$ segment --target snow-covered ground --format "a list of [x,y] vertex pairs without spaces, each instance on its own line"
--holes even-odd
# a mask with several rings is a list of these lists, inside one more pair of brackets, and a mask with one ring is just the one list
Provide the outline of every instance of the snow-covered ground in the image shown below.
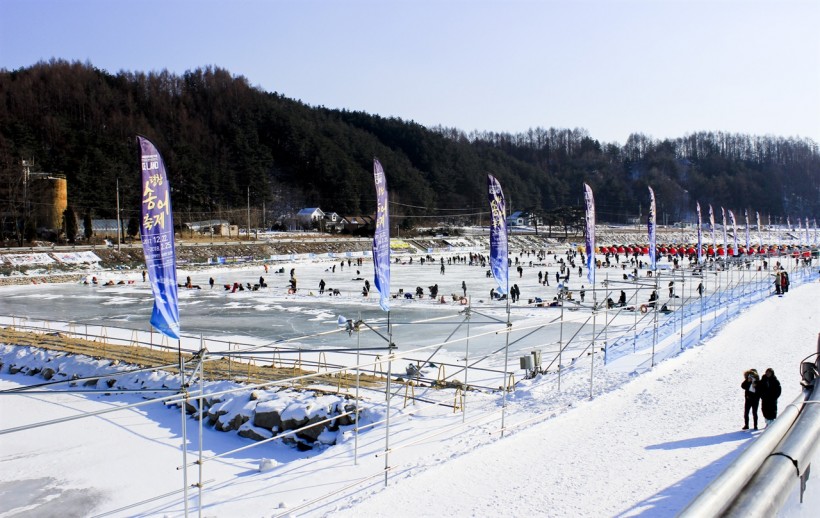
[[[586,516],[674,516],[756,436],[741,430],[743,398],[741,374],[745,369],[773,367],[783,384],[782,406],[799,394],[799,361],[815,351],[818,330],[820,283],[812,282],[792,289],[785,297],[749,297],[755,304],[741,306],[723,327],[697,342],[686,341],[683,352],[647,369],[646,354],[612,355],[606,367],[598,354],[593,366],[586,355],[564,374],[559,392],[554,373],[523,381],[504,400],[499,393],[468,391],[464,413],[452,411],[454,392],[417,389],[417,395],[440,404],[404,405],[404,387],[391,400],[389,438],[382,421],[387,415],[383,394],[365,394],[370,406],[364,422],[373,424],[356,438],[350,429],[343,432],[338,444],[303,453],[279,443],[256,444],[233,434],[204,429],[203,457],[231,452],[202,464],[204,516],[354,515],[358,516],[509,515]],[[0,436],[0,515],[161,515],[176,516],[184,514],[180,411],[156,404]],[[302,317],[288,329],[309,330],[312,318],[317,329],[330,328],[338,315],[360,310],[378,317],[376,301],[348,295],[340,299],[253,292],[240,294],[206,290],[183,293],[181,314],[185,331],[186,308],[217,307],[201,312],[203,322],[233,307],[238,314],[259,313],[274,327],[287,310]],[[0,313],[45,318],[53,301],[58,308],[73,296],[75,305],[105,323],[113,316],[117,324],[150,313],[150,300],[139,284],[105,288],[73,285],[4,287]],[[0,394],[1,429],[138,402],[139,396],[63,393],[16,395]],[[438,268],[406,264],[393,267],[394,288],[442,283],[442,293],[458,292],[464,279],[470,292],[483,293],[492,285],[483,268],[451,265],[442,277]],[[400,301],[394,313],[426,318],[456,312],[458,307]],[[210,275],[253,281],[261,274],[256,268],[190,272],[195,283],[205,284]],[[307,287],[330,274],[325,263],[295,264]],[[555,293],[537,285],[536,271],[527,265],[519,283],[526,297]],[[41,378],[10,375],[5,367],[0,374],[0,389],[41,382]],[[197,422],[187,419],[188,463],[200,454]],[[554,310],[521,305],[516,318],[523,323]],[[678,334],[665,337],[665,350],[678,351]],[[349,292],[360,285],[348,272],[334,284],[350,283]],[[186,471],[189,485],[201,479],[196,464]],[[197,488],[191,488],[189,509],[198,509]],[[261,459],[270,459],[270,469],[259,471]],[[364,264],[361,276],[372,275],[372,265]],[[419,340],[442,333],[425,330]],[[403,336],[400,348],[411,342],[412,334]],[[810,479],[809,496],[820,491]],[[286,335],[280,331],[266,337],[269,341]],[[584,281],[573,275],[573,290]],[[801,510],[792,502],[789,517]],[[267,327],[247,320],[242,326]],[[386,488],[384,466],[389,466]]]

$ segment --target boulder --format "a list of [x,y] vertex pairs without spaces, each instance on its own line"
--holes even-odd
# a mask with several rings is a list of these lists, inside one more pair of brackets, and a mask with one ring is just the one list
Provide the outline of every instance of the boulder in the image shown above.
[[245,424],[240,427],[238,434],[242,437],[248,438],[257,441],[259,441],[271,438],[273,436],[271,431],[261,428],[256,427],[251,425]]
[[[344,405],[340,405],[343,409],[342,413],[346,413],[350,412],[350,414],[339,417],[336,421],[339,426],[349,426],[355,424],[356,420],[356,407],[355,403],[345,403]],[[358,410],[361,411],[361,408]]]
[[46,380],[51,380],[56,373],[56,371],[52,368],[48,367],[42,370],[42,377]]
[[304,426],[309,422],[307,418],[302,419],[287,419],[282,422],[281,429],[286,430],[294,430],[300,428]]
[[241,414],[235,414],[234,417],[228,420],[218,419],[215,425],[216,430],[225,432],[233,430],[238,430],[243,424],[249,420],[248,416]]
[[311,442],[316,442],[324,430],[327,423],[323,422],[327,418],[320,416],[314,416],[305,423],[306,428],[296,433],[296,435],[301,438]]
[[277,410],[257,410],[254,414],[253,424],[258,427],[273,430],[274,428],[281,429],[283,423],[282,422],[280,414]]

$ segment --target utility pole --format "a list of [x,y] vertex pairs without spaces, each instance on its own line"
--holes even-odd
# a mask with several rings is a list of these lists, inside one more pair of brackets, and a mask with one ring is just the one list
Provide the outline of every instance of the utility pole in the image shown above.
[[250,186],[248,186],[247,191],[247,230],[248,240],[250,240]]
[[117,250],[119,251],[121,248],[121,233],[122,235],[121,228],[120,210],[119,193],[119,181],[117,176],[116,181],[116,207],[117,229]]

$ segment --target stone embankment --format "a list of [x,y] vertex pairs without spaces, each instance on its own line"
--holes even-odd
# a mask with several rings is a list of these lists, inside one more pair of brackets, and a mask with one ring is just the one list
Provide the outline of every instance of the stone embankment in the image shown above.
[[[264,440],[277,436],[300,449],[310,449],[320,444],[333,444],[344,439],[344,432],[350,429],[366,405],[357,405],[347,391],[355,379],[325,376],[311,380],[303,379],[301,385],[284,387],[276,381],[309,374],[292,366],[257,365],[234,360],[205,356],[209,359],[203,365],[206,393],[220,392],[219,396],[191,397],[185,402],[186,413],[199,420],[201,410],[203,420],[216,431],[231,432],[255,440]],[[0,349],[0,372],[12,375],[41,378],[45,386],[63,389],[73,387],[83,391],[96,391],[113,398],[135,392],[149,398],[168,394],[165,389],[179,387],[177,351],[135,346],[123,346],[90,341],[54,333],[34,333],[5,328],[0,331]],[[185,353],[186,371],[193,369],[199,358]],[[362,376],[362,383],[367,386],[379,381],[369,376]],[[200,386],[197,382],[187,390],[193,396]]]

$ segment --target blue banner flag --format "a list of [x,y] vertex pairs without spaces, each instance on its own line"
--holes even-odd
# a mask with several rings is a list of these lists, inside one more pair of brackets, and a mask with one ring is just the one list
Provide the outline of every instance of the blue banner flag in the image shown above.
[[375,286],[380,295],[379,305],[385,311],[389,311],[390,285],[390,244],[388,198],[385,174],[379,161],[374,158],[374,176],[377,205],[375,230],[372,249],[375,274]]
[[725,209],[721,206],[722,220],[723,232],[724,252],[726,257],[728,257],[728,246],[727,227],[727,223]]
[[738,255],[739,251],[738,248],[738,240],[736,224],[736,219],[734,214],[732,210],[729,210],[729,214],[732,226],[733,231],[734,247],[733,255]]
[[146,264],[154,297],[154,305],[150,323],[161,333],[172,338],[179,339],[179,316],[173,220],[171,206],[170,189],[163,160],[155,146],[149,140],[137,136],[141,153],[141,193],[142,214],[140,233]]
[[591,284],[595,285],[595,269],[596,265],[595,260],[595,208],[593,192],[588,184],[584,183],[584,196],[586,204],[586,235],[585,235],[587,275],[588,280]]
[[762,247],[763,246],[763,242],[761,230],[761,223],[759,211],[756,211],[757,234],[758,240],[758,245]]
[[490,227],[490,261],[491,271],[497,283],[499,293],[504,295],[508,294],[509,273],[507,232],[506,227],[506,215],[504,195],[501,186],[495,177],[488,175],[488,195],[491,216]]
[[808,245],[810,244],[809,229],[809,221],[807,217],[805,217],[805,237],[806,241],[805,244]]
[[750,224],[748,210],[744,209],[745,221],[746,228],[745,233],[746,248],[747,252],[749,250],[751,245],[750,240]]
[[715,237],[715,224],[714,213],[713,208],[711,204],[709,204],[709,210],[710,230],[714,252],[717,253],[717,245]]
[[702,260],[702,221],[701,208],[699,202],[696,202],[697,224],[697,263],[700,264]]
[[650,195],[650,202],[648,220],[649,247],[650,269],[655,271],[656,269],[656,207],[654,191],[651,187],[648,187]]

